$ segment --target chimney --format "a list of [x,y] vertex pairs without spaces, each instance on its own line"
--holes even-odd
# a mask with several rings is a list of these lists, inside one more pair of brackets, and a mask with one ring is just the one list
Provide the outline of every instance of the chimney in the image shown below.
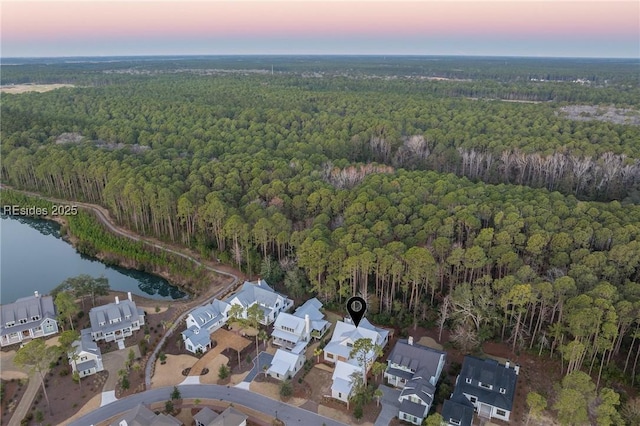
[[34,291],[34,295],[35,297],[39,297],[39,292],[38,291]]
[[519,374],[520,366],[516,364],[514,367],[514,369],[517,376]]
[[128,297],[128,300],[131,301],[132,301],[132,296],[131,292],[129,292],[127,293]]
[[118,304],[119,304],[119,297],[117,296],[115,296],[115,303]]
[[505,368],[507,368],[507,370],[510,366],[510,361],[507,360],[505,364]]
[[310,319],[308,314],[305,314],[305,334],[308,335],[310,334]]
[[414,342],[413,338],[414,337],[410,336],[408,338],[408,344],[412,346],[413,346]]

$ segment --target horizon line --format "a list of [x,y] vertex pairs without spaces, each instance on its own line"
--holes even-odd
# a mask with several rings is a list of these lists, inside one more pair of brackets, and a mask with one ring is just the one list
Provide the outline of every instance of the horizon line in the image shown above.
[[502,55],[480,54],[417,54],[379,53],[236,53],[223,53],[217,54],[213,53],[201,54],[177,54],[170,53],[166,54],[122,54],[100,55],[65,55],[43,56],[10,56],[4,57],[0,55],[0,61],[12,59],[63,59],[86,58],[165,58],[226,57],[298,57],[302,56],[315,57],[385,57],[389,56],[394,57],[455,57],[478,58],[505,58],[558,59],[596,59],[613,60],[617,59],[626,60],[640,60],[640,56],[635,57],[631,56],[610,57],[602,56],[574,56],[552,55],[522,55],[516,54],[510,55],[506,54]]

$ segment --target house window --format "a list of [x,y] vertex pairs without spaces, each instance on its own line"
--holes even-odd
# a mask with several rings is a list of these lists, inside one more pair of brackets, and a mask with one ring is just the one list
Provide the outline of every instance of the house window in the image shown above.
[[408,419],[408,415],[405,413],[403,413],[403,419],[407,420]]
[[349,342],[346,343],[347,347],[353,347],[353,343]]
[[329,353],[326,353],[326,358],[328,359],[332,359],[334,358],[333,354]]
[[497,408],[496,413],[498,416],[502,416],[502,417],[506,416],[506,411],[504,410],[498,409]]
[[470,398],[470,402],[474,404],[477,402],[477,398],[475,396],[471,396]]
[[339,391],[338,396],[338,398],[342,398],[342,395]]
[[506,389],[504,388],[500,388],[500,390],[499,390],[501,394],[506,394]]
[[88,359],[87,356],[84,356],[80,358],[80,361],[84,361]]
[[472,379],[470,378],[466,378],[466,382],[467,384],[471,384],[472,383]]

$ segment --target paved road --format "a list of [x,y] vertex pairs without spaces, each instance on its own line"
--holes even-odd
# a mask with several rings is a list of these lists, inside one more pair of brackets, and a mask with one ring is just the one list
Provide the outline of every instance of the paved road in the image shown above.
[[392,419],[398,415],[398,411],[400,404],[398,400],[401,391],[381,384],[379,387],[383,392],[383,396],[381,398],[382,409],[374,425],[375,426],[385,426],[389,425]]
[[[345,425],[337,421],[294,406],[289,405],[243,389],[214,385],[180,385],[179,389],[183,398],[217,399],[242,405],[274,417],[277,415],[287,425],[301,425],[308,426],[312,425],[343,426]],[[147,404],[169,400],[173,387],[164,387],[166,388],[154,389],[133,395],[100,408],[87,415],[80,418],[70,424],[70,426],[82,426],[95,425],[132,408],[141,403]]]

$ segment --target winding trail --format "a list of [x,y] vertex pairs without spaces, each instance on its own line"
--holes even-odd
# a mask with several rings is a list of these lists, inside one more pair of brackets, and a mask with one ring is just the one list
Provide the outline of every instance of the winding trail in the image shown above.
[[168,337],[172,335],[180,323],[191,311],[197,307],[210,302],[217,297],[234,289],[240,280],[236,270],[226,267],[214,267],[191,254],[187,254],[175,247],[148,237],[143,237],[117,225],[110,215],[107,209],[99,205],[83,202],[65,200],[46,196],[29,191],[19,190],[4,184],[0,184],[0,189],[4,188],[30,196],[61,204],[76,205],[93,212],[101,223],[106,226],[109,231],[115,234],[149,246],[181,257],[190,261],[198,266],[220,275],[231,278],[231,282],[214,293],[209,292],[201,297],[187,302],[182,306],[184,310],[177,318],[173,320],[173,324],[164,334],[147,361],[145,368],[145,384],[148,390],[150,388],[154,365],[161,348]]

